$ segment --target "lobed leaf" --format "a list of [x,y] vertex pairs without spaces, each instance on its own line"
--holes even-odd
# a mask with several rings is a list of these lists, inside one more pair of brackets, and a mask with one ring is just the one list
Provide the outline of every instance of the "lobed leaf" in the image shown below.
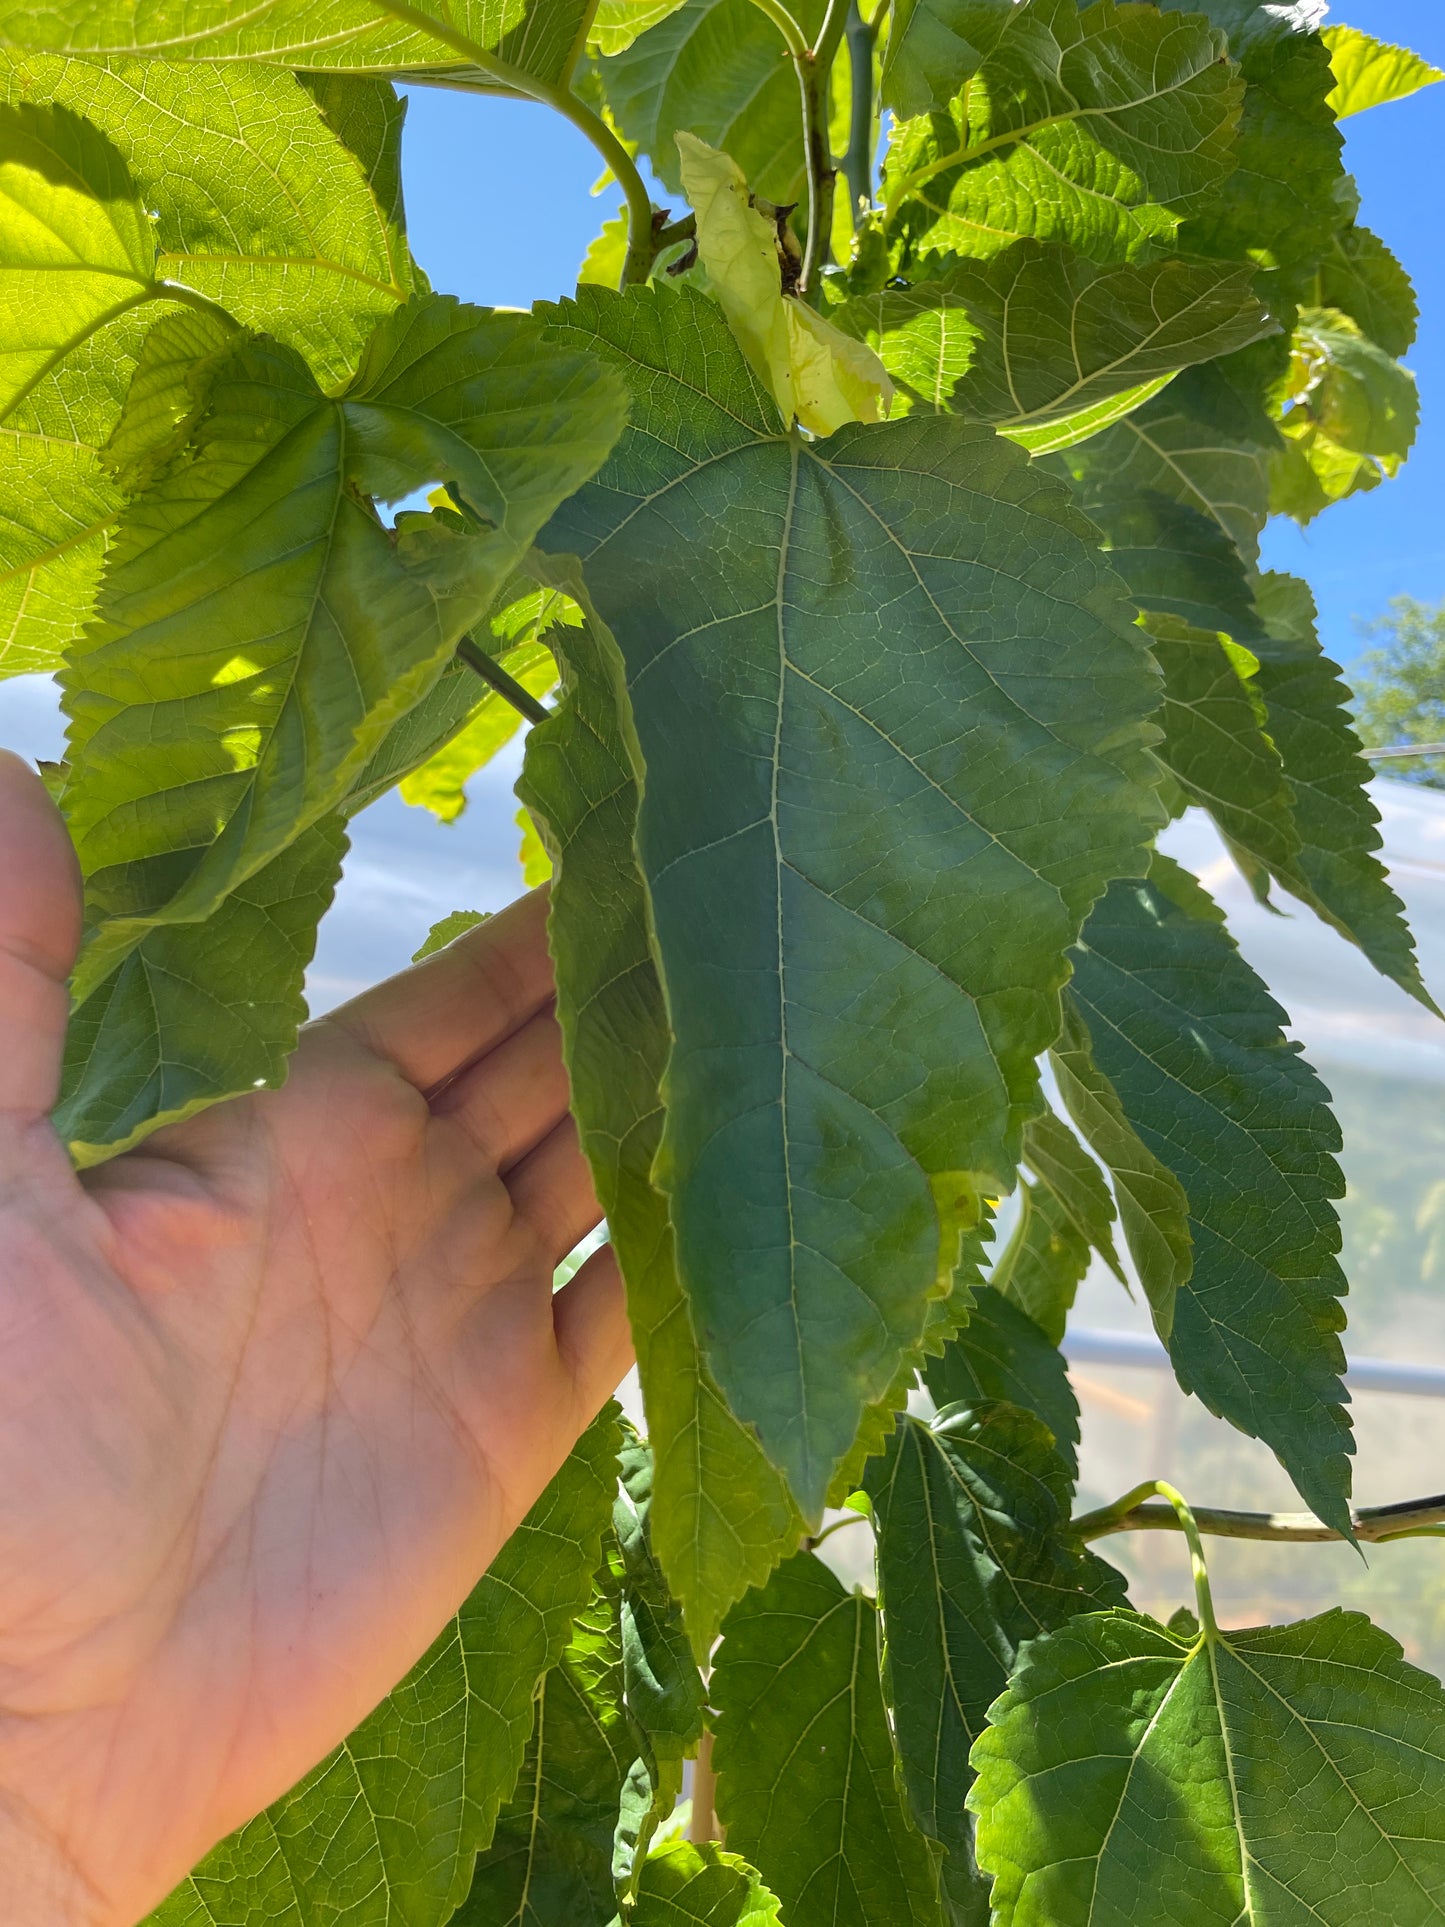
[[956,1920],[987,1923],[987,1884],[974,1863],[973,1823],[964,1803],[973,1779],[968,1752],[984,1728],[987,1710],[1007,1685],[1022,1645],[1074,1615],[1124,1603],[1123,1577],[1076,1542],[1069,1531],[1072,1475],[1042,1419],[1011,1404],[991,1402],[943,1412],[931,1426],[906,1417],[889,1443],[887,1457],[870,1465],[867,1486],[876,1525],[879,1587],[885,1626],[885,1681],[909,1809],[918,1828],[945,1850],[942,1880]]
[[1079,1617],[1030,1646],[973,1754],[979,1859],[994,1876],[992,1917],[998,1927],[1117,1927],[1143,1919],[1188,1922],[1190,1927],[1232,1927],[1242,1921],[1345,1927],[1367,1920],[1422,1927],[1445,1918],[1439,1896],[1445,1889],[1445,1697],[1437,1681],[1403,1662],[1398,1644],[1360,1615],[1335,1611],[1291,1625],[1212,1634],[1170,1630],[1129,1611]]
[[466,1894],[476,1853],[488,1842],[498,1812],[513,1790],[533,1726],[536,1686],[566,1648],[574,1620],[587,1604],[616,1485],[618,1434],[615,1406],[609,1406],[588,1430],[448,1627],[409,1675],[360,1727],[290,1793],[212,1851],[151,1918],[146,1927],[311,1927],[343,1917],[349,1927],[442,1927]]
[[690,292],[656,288],[619,297],[588,289],[558,313],[559,338],[589,344],[629,369],[637,419],[606,470],[551,523],[543,545],[582,553],[590,591],[620,646],[644,770],[637,838],[673,1036],[658,1173],[670,1199],[680,1271],[704,1352],[737,1416],[753,1426],[811,1517],[871,1402],[884,1397],[940,1294],[941,1221],[932,1182],[956,1173],[973,1197],[1011,1184],[1022,1121],[1035,1106],[1036,1056],[1056,1031],[1064,945],[1109,876],[1134,868],[1156,819],[1143,720],[1154,702],[1153,674],[1113,583],[1061,497],[991,433],[942,417],[849,428],[819,443],[785,438],[716,309]]
[[676,1841],[656,1851],[644,1863],[637,1899],[631,1918],[631,1927],[779,1927],[778,1901],[763,1885],[759,1875],[740,1858],[713,1845]]
[[924,1381],[938,1411],[955,1404],[975,1407],[1000,1400],[1033,1413],[1047,1426],[1070,1479],[1077,1477],[1077,1450],[1080,1437],[1079,1410],[1062,1355],[1033,1320],[990,1285],[977,1285],[968,1322],[935,1359],[928,1360],[923,1367]]
[[[756,193],[779,205],[797,204],[807,198],[799,86],[777,25],[749,0],[685,0],[622,51],[598,64],[605,101],[622,134],[645,153],[659,179],[676,194],[683,190],[675,136],[682,130],[731,155]],[[790,9],[811,41],[822,23],[825,0],[802,0]]]
[[1407,49],[1383,42],[1359,29],[1344,24],[1325,28],[1321,36],[1328,51],[1334,85],[1328,101],[1337,119],[1341,120],[1372,107],[1405,98],[1445,78],[1439,69]]
[[1101,0],[1081,11],[1076,0],[1024,0],[1003,15],[988,55],[946,110],[900,124],[890,142],[883,179],[888,234],[902,244],[905,260],[928,249],[987,258],[1020,237],[1067,242],[1079,253],[1103,262],[1131,260],[1172,242],[1184,215],[1211,203],[1232,167],[1243,85],[1224,57],[1225,39],[1200,16],[1176,17],[1147,6]]
[[633,851],[637,796],[616,647],[595,618],[556,637],[565,686],[554,714],[530,733],[520,795],[546,831],[558,871],[552,888],[549,932],[573,1107],[624,1279],[654,1462],[650,1536],[671,1588],[684,1603],[693,1645],[705,1655],[726,1610],[796,1543],[801,1526],[783,1483],[752,1434],[734,1418],[699,1352],[677,1273],[672,1227],[651,1175],[663,1124],[659,1088],[670,1036],[651,947],[647,899]]
[[1342,1381],[1340,1231],[1333,1201],[1344,1188],[1335,1156],[1341,1143],[1324,1088],[1281,1027],[1286,1017],[1235,948],[1214,905],[1194,881],[1164,857],[1156,857],[1148,883],[1115,885],[1092,914],[1076,953],[1072,993],[1092,1044],[1093,1059],[1137,1138],[1175,1176],[1188,1199],[1194,1267],[1178,1286],[1168,1344],[1179,1382],[1213,1411],[1272,1448],[1317,1516],[1349,1537],[1349,1427]]
[[1270,508],[1306,523],[1334,501],[1375,487],[1395,475],[1412,447],[1418,424],[1418,398],[1413,376],[1366,336],[1349,317],[1331,310],[1305,309],[1299,316],[1284,394],[1282,428],[1284,444],[1274,466]]
[[746,1856],[776,1896],[788,1927],[942,1927],[933,1854],[905,1813],[895,1774],[894,1753],[880,1681],[876,1607],[860,1594],[847,1594],[831,1570],[805,1551],[780,1566],[763,1589],[749,1594],[729,1615],[710,1683],[717,1719],[714,1751],[718,1809],[732,1847]]
[[869,341],[913,400],[1013,430],[1071,419],[1190,364],[1222,355],[1276,330],[1277,325],[1250,292],[1253,269],[1174,258],[1102,267],[1062,246],[1022,240],[986,261],[959,259],[910,288],[854,298],[833,319]]

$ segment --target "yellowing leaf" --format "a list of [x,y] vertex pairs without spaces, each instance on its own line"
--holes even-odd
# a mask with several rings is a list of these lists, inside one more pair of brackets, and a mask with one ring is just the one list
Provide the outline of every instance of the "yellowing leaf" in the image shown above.
[[784,418],[825,437],[852,421],[879,421],[891,405],[894,385],[879,359],[867,345],[849,337],[783,290],[777,224],[756,206],[743,173],[731,157],[684,131],[676,135],[685,190],[696,214],[698,252],[712,288],[744,353],[776,399]]
[[1323,38],[1328,49],[1335,85],[1328,102],[1339,120],[1370,108],[1402,99],[1444,78],[1442,71],[1409,50],[1379,40],[1357,28],[1341,25],[1325,29]]

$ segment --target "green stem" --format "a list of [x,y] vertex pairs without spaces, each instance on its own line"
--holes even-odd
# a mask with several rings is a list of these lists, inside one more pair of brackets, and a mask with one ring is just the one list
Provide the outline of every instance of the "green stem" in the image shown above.
[[849,1526],[867,1522],[863,1514],[854,1512],[834,1521],[816,1534],[808,1536],[805,1543],[809,1550],[815,1550],[826,1540],[836,1532]]
[[242,325],[225,309],[215,301],[181,283],[164,280],[157,284],[157,297],[177,302],[221,322],[229,332],[239,334],[244,332]]
[[1072,1522],[1075,1531],[1082,1538],[1092,1538],[1128,1528],[1126,1522],[1140,1513],[1146,1500],[1157,1497],[1167,1501],[1177,1527],[1184,1532],[1189,1546],[1199,1621],[1211,1640],[1219,1635],[1198,1523],[1191,1508],[1175,1487],[1163,1480],[1152,1480],[1140,1484],[1109,1506]]
[[808,295],[826,258],[830,238],[835,175],[828,135],[828,93],[832,64],[847,21],[847,0],[830,0],[816,45],[810,49],[802,29],[780,0],[752,0],[754,4],[779,28],[796,71],[800,90],[804,154],[808,188],[807,241],[797,286],[799,295]]
[[863,20],[857,0],[850,0],[846,28],[850,65],[850,124],[848,148],[844,160],[844,171],[852,198],[856,226],[858,208],[872,201],[872,159],[874,147],[873,62],[876,28]]
[[794,61],[801,61],[806,57],[808,50],[806,37],[801,26],[780,0],[753,0],[753,4],[771,20],[780,32]]
[[469,636],[462,636],[456,647],[455,656],[526,719],[534,724],[548,721],[551,712],[524,688]]
[[[1309,1513],[1259,1513],[1200,1507],[1193,1514],[1201,1534],[1262,1542],[1312,1544],[1344,1542],[1341,1534]],[[1384,1543],[1403,1537],[1445,1536],[1445,1494],[1356,1511],[1351,1517],[1356,1538],[1363,1542]],[[1073,1519],[1072,1530],[1085,1542],[1118,1532],[1181,1529],[1179,1518],[1171,1505],[1146,1503],[1155,1489],[1147,1484],[1111,1505]]]
[[606,122],[568,90],[536,77],[495,55],[433,15],[400,0],[378,0],[385,11],[454,50],[474,66],[521,94],[551,107],[577,128],[595,147],[613,173],[626,196],[629,212],[628,249],[620,283],[624,287],[646,281],[654,260],[651,198],[631,155]]

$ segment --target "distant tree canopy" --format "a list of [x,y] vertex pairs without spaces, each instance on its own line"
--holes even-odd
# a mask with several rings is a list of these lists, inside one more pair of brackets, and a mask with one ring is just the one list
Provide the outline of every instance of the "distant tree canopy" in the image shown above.
[[[1389,614],[1369,625],[1367,633],[1385,638],[1384,645],[1365,653],[1353,681],[1361,737],[1368,748],[1407,743],[1445,742],[1445,599],[1434,606],[1404,595],[1392,598]],[[1445,756],[1404,758],[1381,766],[1392,778],[1445,789]]]

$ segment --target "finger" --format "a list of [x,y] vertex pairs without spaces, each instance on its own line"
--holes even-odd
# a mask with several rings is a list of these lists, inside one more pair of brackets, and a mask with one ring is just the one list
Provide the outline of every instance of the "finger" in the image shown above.
[[622,1283],[612,1248],[608,1244],[592,1255],[552,1299],[554,1327],[559,1357],[575,1388],[579,1405],[589,1418],[601,1408],[631,1367],[634,1357]]
[[0,1112],[28,1120],[43,1116],[54,1107],[58,1094],[69,1006],[67,979],[80,942],[82,898],[79,867],[65,824],[38,775],[18,757],[0,749]]
[[559,1263],[601,1220],[603,1214],[597,1200],[590,1169],[579,1145],[575,1121],[569,1116],[504,1176],[517,1216],[527,1221],[552,1260]]
[[438,1118],[451,1118],[467,1134],[489,1167],[505,1170],[538,1144],[568,1112],[569,1085],[562,1057],[561,1032],[553,1009],[548,1005],[443,1089],[432,1106]]
[[416,1088],[430,1090],[514,1031],[553,996],[552,971],[546,941],[546,889],[529,893],[428,959],[377,986],[328,1015],[322,1022],[345,1030],[367,1048],[394,1063]]

